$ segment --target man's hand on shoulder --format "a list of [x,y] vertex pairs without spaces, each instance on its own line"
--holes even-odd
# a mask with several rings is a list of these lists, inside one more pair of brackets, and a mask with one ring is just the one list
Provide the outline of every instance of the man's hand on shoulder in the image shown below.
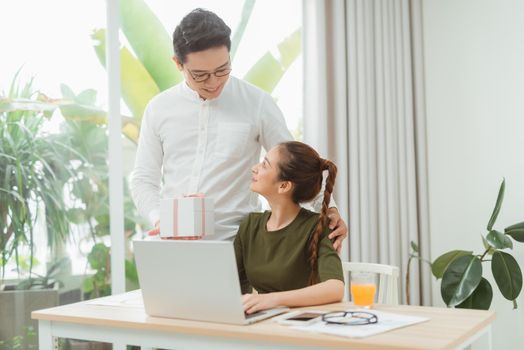
[[328,238],[330,239],[337,238],[333,244],[333,248],[334,247],[338,254],[340,254],[343,240],[348,236],[348,230],[346,224],[340,216],[337,208],[329,208],[328,211],[329,224],[329,228],[334,231],[329,234]]

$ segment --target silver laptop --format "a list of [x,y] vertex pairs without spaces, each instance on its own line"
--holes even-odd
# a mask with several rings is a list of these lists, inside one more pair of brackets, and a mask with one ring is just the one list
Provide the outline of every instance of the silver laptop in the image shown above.
[[240,286],[235,257],[233,242],[219,241],[134,240],[134,249],[139,279],[146,313],[151,316],[235,324],[248,324],[262,320],[287,311],[286,307],[267,310],[249,315],[244,313],[242,303]]

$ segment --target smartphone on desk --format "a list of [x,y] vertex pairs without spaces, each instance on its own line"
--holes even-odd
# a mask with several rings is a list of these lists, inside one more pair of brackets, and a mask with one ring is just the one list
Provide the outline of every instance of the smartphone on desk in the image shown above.
[[277,323],[285,325],[307,325],[312,324],[321,320],[322,315],[326,313],[325,311],[315,310],[302,310],[298,311],[295,311],[287,313],[274,319]]

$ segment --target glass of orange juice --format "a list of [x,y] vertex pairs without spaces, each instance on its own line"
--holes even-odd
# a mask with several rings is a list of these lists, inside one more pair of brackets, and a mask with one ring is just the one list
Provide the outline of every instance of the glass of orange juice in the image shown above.
[[351,294],[354,305],[361,307],[367,308],[371,307],[374,301],[376,290],[376,274],[372,273],[362,272],[351,272],[351,284],[350,286]]

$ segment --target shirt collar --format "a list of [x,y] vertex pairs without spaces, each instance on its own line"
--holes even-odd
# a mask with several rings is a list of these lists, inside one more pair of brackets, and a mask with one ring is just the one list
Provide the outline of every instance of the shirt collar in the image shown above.
[[222,92],[218,97],[213,99],[205,100],[202,99],[197,92],[190,88],[188,84],[187,85],[187,80],[184,80],[181,85],[182,85],[182,92],[188,97],[193,100],[198,101],[202,103],[211,103],[211,102],[220,100],[230,89],[231,81],[234,77],[230,76],[227,81]]
[[182,85],[182,90],[185,95],[194,100],[201,101],[205,101],[201,98],[200,97],[197,92],[190,88],[188,84],[187,85],[187,80],[184,80],[181,85]]

